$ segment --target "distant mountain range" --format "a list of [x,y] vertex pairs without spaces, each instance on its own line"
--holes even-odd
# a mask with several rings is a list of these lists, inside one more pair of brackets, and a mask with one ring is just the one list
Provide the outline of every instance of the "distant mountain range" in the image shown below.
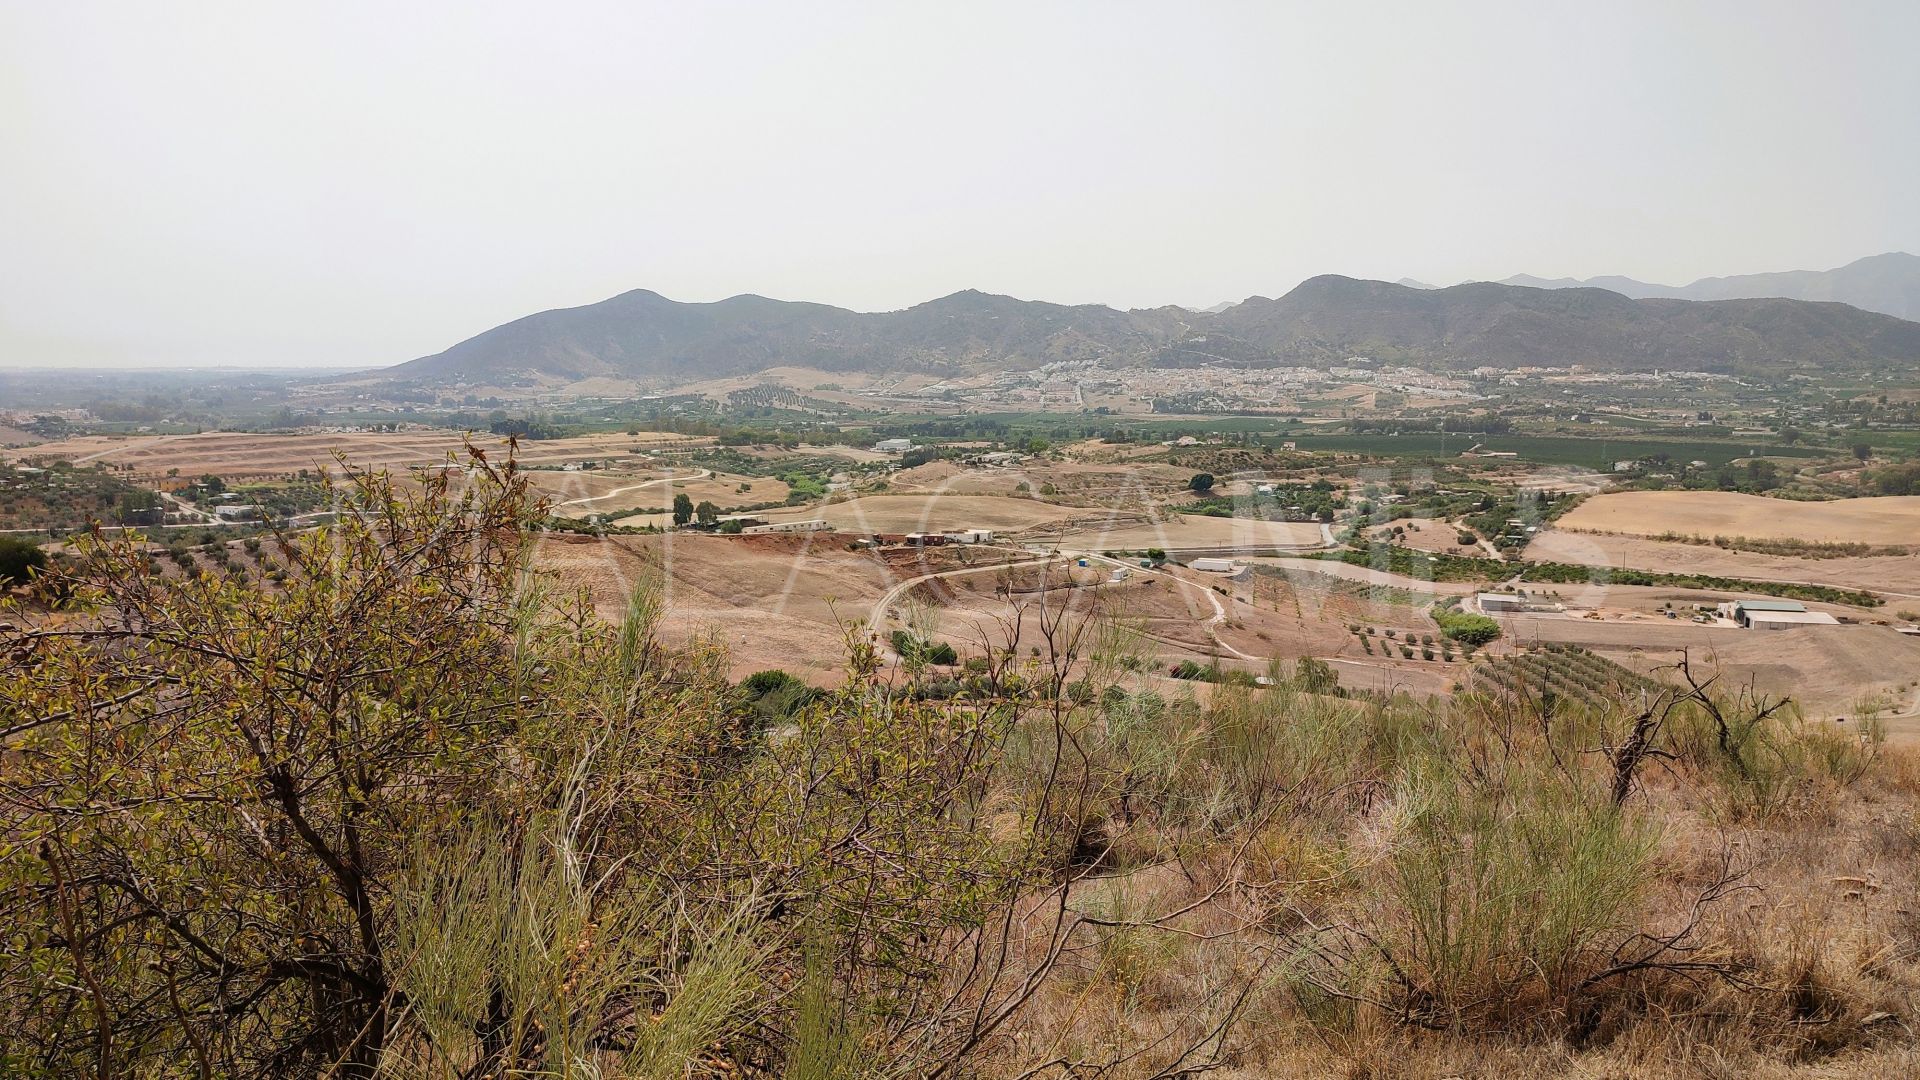
[[553,382],[608,377],[674,382],[735,375],[783,365],[842,371],[958,371],[983,367],[1036,366],[1050,361],[1116,354],[1141,355],[1163,345],[1179,324],[1169,310],[1133,313],[1096,305],[1064,306],[967,290],[899,311],[870,314],[829,306],[743,295],[712,303],[680,303],[647,290],[634,290],[589,306],[542,312],[499,326],[441,352],[387,370],[394,378],[480,382],[511,375]]
[[1615,275],[1578,280],[1569,278],[1545,279],[1523,274],[1503,279],[1502,284],[1548,289],[1603,288],[1635,299],[1652,298],[1715,300],[1776,297],[1802,300],[1838,302],[1903,319],[1920,320],[1920,256],[1897,252],[1863,258],[1836,269],[1821,271],[1794,271],[1704,278],[1684,286],[1651,284]]
[[1440,369],[1582,365],[1601,370],[1696,369],[1765,375],[1920,364],[1920,324],[1838,303],[1766,298],[1690,302],[1574,285],[1544,288],[1502,283],[1476,283],[1440,288],[1322,275],[1277,298],[1254,297],[1204,313],[1176,307],[1123,311],[1099,305],[1056,305],[967,290],[899,311],[867,314],[824,305],[744,295],[713,303],[680,303],[641,289],[584,307],[543,312],[507,323],[439,352],[378,373],[394,379],[441,385],[563,384],[602,376],[668,385],[793,365],[832,371],[923,371],[942,375],[1035,367],[1050,361],[1099,358],[1114,364],[1165,367],[1327,365],[1355,356]]

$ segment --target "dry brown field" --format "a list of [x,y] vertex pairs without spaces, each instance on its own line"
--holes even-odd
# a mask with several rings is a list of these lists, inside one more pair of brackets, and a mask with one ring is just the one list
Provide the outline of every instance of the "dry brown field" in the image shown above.
[[1754,631],[1651,618],[1596,620],[1563,617],[1513,616],[1500,618],[1510,642],[1524,644],[1561,642],[1581,645],[1632,668],[1657,675],[1685,653],[1698,671],[1720,671],[1729,687],[1749,685],[1776,698],[1792,697],[1812,719],[1856,714],[1863,698],[1899,696],[1901,687],[1920,677],[1920,640],[1877,625],[1809,626],[1780,631]]
[[1255,550],[1277,547],[1308,549],[1323,545],[1323,532],[1318,524],[1256,521],[1252,519],[1170,514],[1166,521],[1144,522],[1119,516],[1078,522],[1063,535],[1062,543],[1091,550],[1140,550],[1156,547],[1165,549],[1214,548]]
[[[1015,606],[1037,604],[1044,576],[1047,602],[1080,618],[1105,617],[1138,630],[1142,655],[1159,673],[1184,660],[1262,673],[1268,659],[1291,660],[1307,656],[1334,660],[1343,685],[1356,689],[1398,689],[1422,695],[1444,693],[1466,666],[1464,661],[1425,660],[1366,653],[1348,627],[1357,622],[1438,635],[1423,607],[1374,596],[1367,585],[1332,574],[1245,575],[1236,579],[1173,567],[1150,573],[1136,570],[1122,583],[1105,583],[1110,565],[1097,563],[1086,571],[1060,563],[1027,565],[926,581],[914,587],[910,600],[934,616],[936,633],[966,654],[1005,645]],[[1029,614],[1012,645],[1023,655],[1046,644],[1037,632],[1037,620]]]
[[1403,519],[1374,529],[1371,535],[1376,539],[1386,540],[1393,527],[1403,529],[1403,536],[1397,541],[1402,545],[1416,550],[1469,557],[1486,557],[1487,551],[1479,544],[1460,545],[1456,542],[1462,527],[1431,519]]
[[1291,575],[1302,578],[1317,576],[1335,577],[1365,584],[1382,586],[1438,595],[1466,594],[1475,591],[1477,586],[1468,583],[1424,581],[1381,570],[1338,561],[1282,557],[1256,557],[1248,560],[1251,564],[1285,569]]
[[[210,473],[230,479],[281,475],[304,469],[334,469],[336,451],[357,467],[398,470],[464,459],[467,436],[460,432],[434,430],[375,433],[254,434],[218,432],[171,436],[86,436],[4,452],[9,459],[56,458],[83,464],[99,461],[130,468],[138,478],[159,478],[176,469],[183,477]],[[625,459],[633,449],[644,451],[691,442],[683,436],[659,433],[613,434],[521,443],[517,458],[525,465],[555,464],[589,458]],[[505,456],[506,440],[489,434],[474,434],[470,441],[493,456]]]
[[1907,555],[1817,558],[1731,551],[1711,546],[1647,539],[1643,537],[1578,533],[1553,528],[1539,533],[1526,550],[1528,559],[1654,571],[1693,572],[1758,580],[1810,583],[1881,592],[1893,598],[1890,607],[1913,606],[1905,601],[1920,600],[1920,555]]
[[1034,459],[1008,468],[971,468],[949,460],[934,461],[895,473],[889,479],[890,490],[901,492],[1008,495],[1038,493],[1049,501],[1083,507],[1142,509],[1186,496],[1185,486],[1193,474],[1161,465],[1132,465],[1047,461]]
[[1875,497],[1817,502],[1797,502],[1731,492],[1666,491],[1630,491],[1594,496],[1558,520],[1559,527],[1571,531],[1604,532],[1651,537],[1667,533],[1705,537],[1723,536],[1765,539],[1860,543],[1872,545],[1908,545],[1920,543],[1920,496]]
[[842,531],[852,533],[902,533],[920,531],[946,531],[972,527],[1017,532],[1068,519],[1083,511],[1030,499],[1001,496],[932,493],[928,494],[875,494],[829,503],[767,511],[768,520],[826,520]]
[[[696,504],[708,500],[723,508],[785,501],[790,487],[778,479],[720,473],[709,475],[683,468],[640,470],[633,473],[531,471],[526,474],[532,487],[551,500],[554,513],[577,518],[590,514],[631,514],[636,510],[669,509],[676,494],[686,493]],[[628,524],[644,524],[640,521],[624,521]]]
[[782,668],[819,685],[837,681],[846,659],[841,624],[865,617],[872,603],[894,582],[893,571],[879,557],[847,551],[841,538],[805,536],[719,537],[685,533],[654,536],[620,536],[601,539],[567,534],[547,534],[536,551],[537,565],[554,573],[563,588],[585,588],[598,614],[617,621],[636,587],[653,575],[662,582],[667,608],[662,637],[678,645],[701,637],[727,649],[731,676],[738,678],[767,668]]

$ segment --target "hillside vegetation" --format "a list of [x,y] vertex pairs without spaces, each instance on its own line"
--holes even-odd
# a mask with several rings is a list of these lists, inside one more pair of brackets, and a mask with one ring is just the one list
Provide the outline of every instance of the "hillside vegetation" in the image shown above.
[[1051,361],[1092,359],[1157,366],[1334,364],[1354,355],[1441,368],[1581,364],[1604,370],[1688,369],[1778,375],[1793,371],[1862,370],[1920,359],[1920,325],[1840,304],[1754,298],[1701,303],[1663,299],[1636,300],[1600,289],[1544,290],[1483,282],[1431,290],[1329,275],[1310,279],[1278,299],[1253,297],[1214,314],[1167,308],[1123,312],[1097,305],[1062,306],[967,290],[899,311],[868,314],[822,305],[740,296],[709,304],[682,303],[639,289],[591,305],[532,314],[381,374],[428,383],[584,379],[599,376],[686,382],[789,365],[832,371],[926,371],[945,374],[984,369],[1031,368]]
[[1823,1076],[1898,1076],[1920,1064],[1908,1026],[1920,980],[1911,913],[1920,903],[1920,762],[1882,747],[1872,727],[1804,726],[1788,704],[1753,699],[1688,668],[1672,687],[1615,696],[1573,664],[1548,665],[1556,693],[1531,692],[1520,664],[1449,701],[1327,696],[1325,664],[1277,671],[1274,688],[1186,687],[1142,676],[1124,623],[1072,619],[1042,591],[1021,601],[1022,649],[997,648],[953,697],[916,692],[921,663],[887,666],[875,641],[851,628],[842,687],[764,700],[790,683],[770,673],[733,687],[714,648],[667,649],[654,635],[661,593],[644,579],[614,626],[531,570],[525,555],[538,510],[520,473],[476,457],[475,487],[457,492],[444,472],[409,492],[359,474],[338,525],[290,538],[272,590],[224,574],[157,578],[130,542],[96,539],[0,627],[0,918],[0,1074],[28,1077],[777,1077],[1776,1076],[1817,1063]]

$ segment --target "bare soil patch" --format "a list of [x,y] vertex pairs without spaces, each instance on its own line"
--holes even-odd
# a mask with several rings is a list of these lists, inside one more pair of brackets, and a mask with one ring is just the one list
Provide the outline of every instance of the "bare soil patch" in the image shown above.
[[1319,547],[1323,541],[1323,532],[1318,524],[1258,521],[1254,519],[1171,514],[1163,521],[1147,522],[1115,515],[1108,518],[1078,522],[1064,534],[1062,542],[1093,550],[1194,549],[1227,549],[1254,552],[1277,547],[1303,549]]
[[1034,500],[1001,496],[935,493],[927,494],[885,494],[867,495],[819,506],[797,507],[768,512],[769,520],[826,520],[840,530],[853,533],[893,533],[950,531],[973,527],[1015,532],[1071,518],[1077,511]]
[[[500,459],[506,455],[506,439],[488,434],[469,435],[447,429],[386,433],[369,432],[266,434],[219,432],[169,436],[87,436],[5,452],[10,459],[57,458],[81,464],[98,461],[131,468],[137,477],[158,478],[175,469],[187,477],[208,473],[230,478],[273,476],[307,470],[334,470],[336,450],[357,467],[399,471],[465,459],[465,444],[470,437],[473,445]],[[522,443],[516,455],[523,465],[557,464],[588,459],[627,460],[635,449],[644,452],[691,441],[669,433],[643,433],[636,435],[614,434]]]
[[1582,645],[1636,670],[1656,675],[1686,652],[1698,670],[1719,670],[1730,686],[1747,685],[1775,697],[1792,697],[1811,718],[1857,714],[1857,706],[1864,697],[1890,694],[1920,673],[1920,641],[1880,626],[1810,626],[1781,631],[1757,631],[1702,626],[1685,621],[1512,617],[1502,619],[1513,641],[1526,643],[1563,642]]
[[1670,572],[1692,572],[1760,580],[1809,583],[1885,592],[1895,596],[1894,606],[1903,606],[1902,597],[1920,598],[1920,555],[1813,558],[1732,551],[1711,546],[1654,540],[1635,536],[1605,535],[1550,529],[1538,534],[1527,548],[1527,558],[1591,566]]
[[1728,492],[1666,491],[1636,491],[1595,495],[1558,520],[1559,527],[1571,531],[1602,532],[1651,537],[1667,533],[1706,537],[1727,536],[1880,545],[1914,544],[1920,536],[1920,496],[1898,496],[1801,502]]
[[656,536],[623,536],[598,539],[561,533],[544,536],[537,553],[538,565],[555,573],[564,587],[585,588],[598,614],[610,620],[620,619],[634,589],[651,575],[660,575],[668,610],[661,629],[667,641],[681,643],[700,637],[726,647],[733,678],[768,668],[782,668],[818,684],[838,679],[845,657],[841,624],[861,617],[894,579],[886,564],[875,556],[850,552],[836,538],[803,535],[723,537],[681,533]]

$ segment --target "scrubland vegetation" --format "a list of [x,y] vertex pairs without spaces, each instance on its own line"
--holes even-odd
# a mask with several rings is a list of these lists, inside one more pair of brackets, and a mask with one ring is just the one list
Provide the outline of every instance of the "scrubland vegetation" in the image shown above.
[[1920,1065],[1909,1026],[1919,983],[1920,759],[1882,746],[1871,722],[1816,726],[1694,669],[1615,694],[1606,671],[1571,653],[1505,669],[1447,701],[1323,694],[1318,667],[1266,689],[1145,678],[1124,627],[1030,602],[1021,643],[980,659],[964,692],[938,699],[911,691],[926,664],[886,665],[876,641],[851,628],[844,684],[817,692],[772,671],[731,686],[715,647],[665,648],[653,635],[660,594],[639,581],[624,621],[609,626],[527,567],[527,534],[538,513],[514,469],[482,463],[475,488],[456,493],[444,475],[404,495],[376,477],[356,477],[339,524],[285,541],[273,589],[230,575],[157,576],[129,540],[95,540],[62,572],[60,612],[19,605],[0,632],[0,891],[7,945],[0,963],[0,1072],[10,1076],[685,1077],[1653,1076],[1902,1075]]

